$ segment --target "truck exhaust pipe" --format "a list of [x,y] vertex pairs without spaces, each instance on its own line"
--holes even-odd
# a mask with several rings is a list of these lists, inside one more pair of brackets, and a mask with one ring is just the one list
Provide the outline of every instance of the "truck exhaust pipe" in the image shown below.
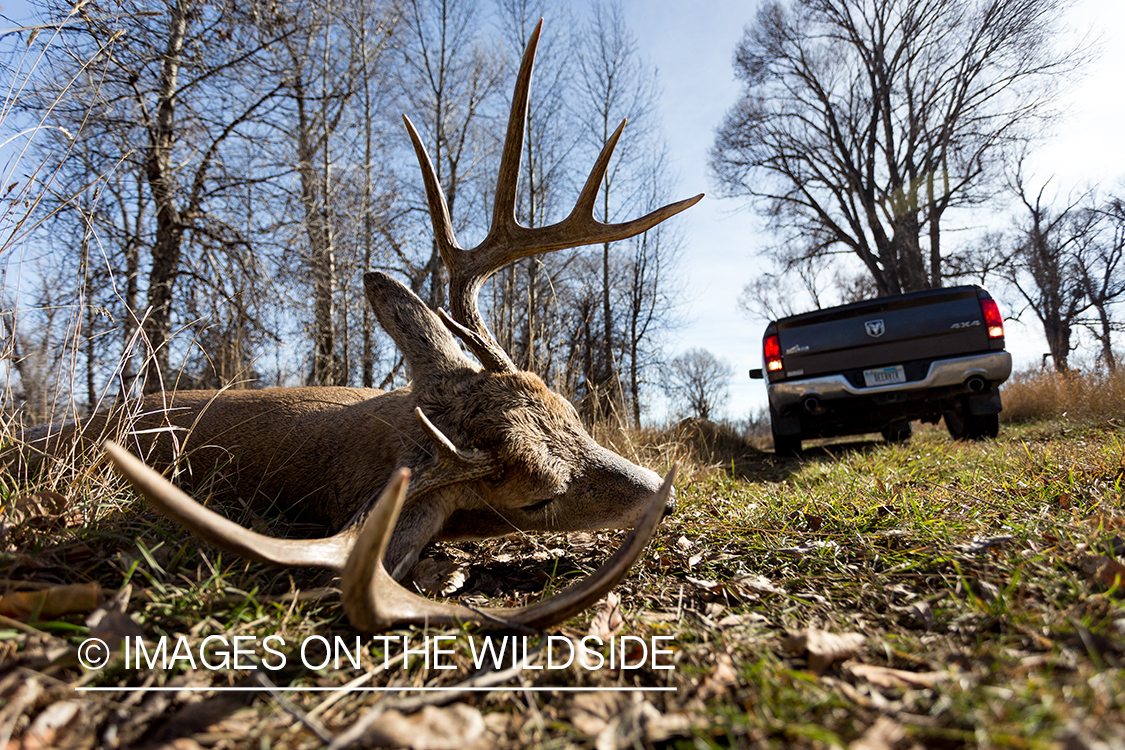
[[819,399],[813,396],[810,396],[804,399],[803,404],[805,411],[810,414],[819,414],[823,412]]
[[967,381],[966,384],[971,393],[980,393],[986,390],[987,385],[984,379],[978,376],[974,376]]

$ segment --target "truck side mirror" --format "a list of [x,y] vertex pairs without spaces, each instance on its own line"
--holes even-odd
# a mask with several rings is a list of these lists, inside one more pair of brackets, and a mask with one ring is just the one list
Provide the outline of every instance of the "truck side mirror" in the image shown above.
[[764,376],[762,368],[754,368],[749,371],[749,377],[752,379],[764,379]]

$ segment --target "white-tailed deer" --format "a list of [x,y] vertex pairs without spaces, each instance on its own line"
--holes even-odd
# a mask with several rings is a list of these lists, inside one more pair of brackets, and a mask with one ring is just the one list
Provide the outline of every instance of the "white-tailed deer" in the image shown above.
[[[596,602],[625,575],[647,545],[662,515],[670,509],[674,470],[665,479],[598,445],[585,431],[570,403],[548,389],[536,375],[518,370],[484,325],[477,304],[478,290],[487,278],[513,260],[559,249],[623,239],[641,233],[698,201],[702,196],[672,204],[628,223],[604,225],[593,218],[593,204],[624,122],[600,154],[570,216],[555,225],[530,230],[515,221],[515,202],[531,74],[541,23],[528,43],[518,76],[501,160],[491,229],[481,245],[469,251],[457,246],[445,200],[430,160],[411,122],[404,118],[421,166],[436,239],[450,276],[451,315],[431,311],[407,288],[382,272],[364,275],[365,293],[380,323],[404,354],[412,384],[397,391],[326,387],[183,393],[149,396],[125,436],[128,446],[160,468],[178,466],[178,480],[198,489],[210,486],[217,473],[230,479],[226,494],[293,519],[318,523],[336,534],[322,539],[279,539],[255,533],[202,506],[121,447],[107,441],[104,446],[116,466],[152,504],[198,536],[237,555],[277,565],[311,565],[340,571],[343,606],[354,627],[371,631],[408,623],[494,622],[545,628]],[[424,599],[397,584],[429,541],[479,539],[530,530],[565,531],[632,527],[622,547],[597,572],[560,593],[524,608],[479,610]],[[42,448],[94,441],[114,427],[115,417],[101,416],[57,432]],[[458,338],[481,364],[464,356]]]

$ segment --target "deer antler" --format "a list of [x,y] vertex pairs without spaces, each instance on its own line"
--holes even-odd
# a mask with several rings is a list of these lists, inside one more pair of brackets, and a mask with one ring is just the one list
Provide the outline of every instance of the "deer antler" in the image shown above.
[[548,598],[524,607],[475,609],[425,599],[397,583],[383,565],[384,556],[405,499],[410,476],[409,469],[398,469],[386,486],[358,534],[351,530],[323,540],[284,540],[261,535],[244,528],[203,507],[133,455],[109,440],[102,445],[120,473],[153,505],[192,532],[215,545],[242,557],[277,565],[307,565],[340,571],[342,603],[350,621],[356,628],[372,632],[410,624],[459,624],[465,622],[544,628],[564,620],[596,602],[621,581],[646,548],[661,520],[675,477],[675,466],[667,475],[659,491],[648,501],[641,518],[612,557],[591,575]]
[[[593,215],[596,198],[613,152],[625,125],[624,120],[606,142],[569,216],[556,224],[535,228],[524,227],[515,217],[516,196],[527,116],[532,69],[543,22],[539,21],[527,44],[515,86],[510,116],[498,174],[492,223],[488,236],[475,248],[466,251],[457,244],[447,203],[431,160],[413,124],[404,115],[404,121],[420,163],[436,242],[450,275],[450,303],[453,319],[479,336],[485,351],[483,363],[491,371],[510,372],[516,369],[508,356],[490,334],[480,315],[477,302],[479,291],[484,282],[500,268],[519,259],[556,250],[625,239],[643,232],[698,202],[703,194],[662,207],[640,218],[622,223],[607,224],[599,221]],[[463,332],[454,327],[453,332],[464,338]],[[471,347],[478,357],[477,345]]]
[[363,630],[378,631],[405,624],[430,625],[455,625],[467,622],[510,626],[515,625],[541,629],[565,620],[596,602],[620,582],[648,545],[662,516],[676,473],[674,467],[666,477],[659,491],[649,500],[641,518],[612,557],[593,573],[555,595],[530,605],[514,608],[485,608],[475,609],[425,599],[397,583],[386,570],[381,561],[405,497],[408,470],[400,470],[391,481],[367,520],[341,574],[341,584],[343,605],[353,625]]
[[101,445],[119,472],[155,507],[189,531],[218,547],[247,559],[278,566],[294,566],[303,565],[337,570],[340,561],[348,556],[355,544],[357,532],[354,526],[331,537],[317,540],[280,539],[263,535],[247,529],[208,509],[175,487],[166,479],[116,443],[107,439]]

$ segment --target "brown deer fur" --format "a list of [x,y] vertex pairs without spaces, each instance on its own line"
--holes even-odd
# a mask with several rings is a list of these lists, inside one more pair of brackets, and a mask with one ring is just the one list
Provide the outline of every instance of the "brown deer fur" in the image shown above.
[[[240,498],[264,516],[280,515],[292,521],[314,524],[334,534],[360,522],[397,467],[411,468],[416,476],[387,553],[388,568],[401,577],[428,541],[479,539],[521,531],[564,531],[631,527],[646,501],[660,488],[661,477],[599,446],[583,428],[571,403],[549,390],[538,376],[525,372],[495,374],[467,359],[441,320],[404,286],[380,272],[365,275],[366,294],[382,326],[398,344],[413,375],[411,386],[393,391],[337,387],[278,388],[236,391],[185,391],[147,397],[120,441],[160,470],[179,466],[178,484]],[[417,406],[456,446],[491,458],[484,476],[463,481],[443,481],[441,459],[413,413]],[[121,416],[97,415],[81,424],[57,428],[46,446],[46,427],[27,437],[34,452],[54,453],[80,436],[87,445],[122,432]],[[451,479],[457,479],[457,469],[446,469]]]

